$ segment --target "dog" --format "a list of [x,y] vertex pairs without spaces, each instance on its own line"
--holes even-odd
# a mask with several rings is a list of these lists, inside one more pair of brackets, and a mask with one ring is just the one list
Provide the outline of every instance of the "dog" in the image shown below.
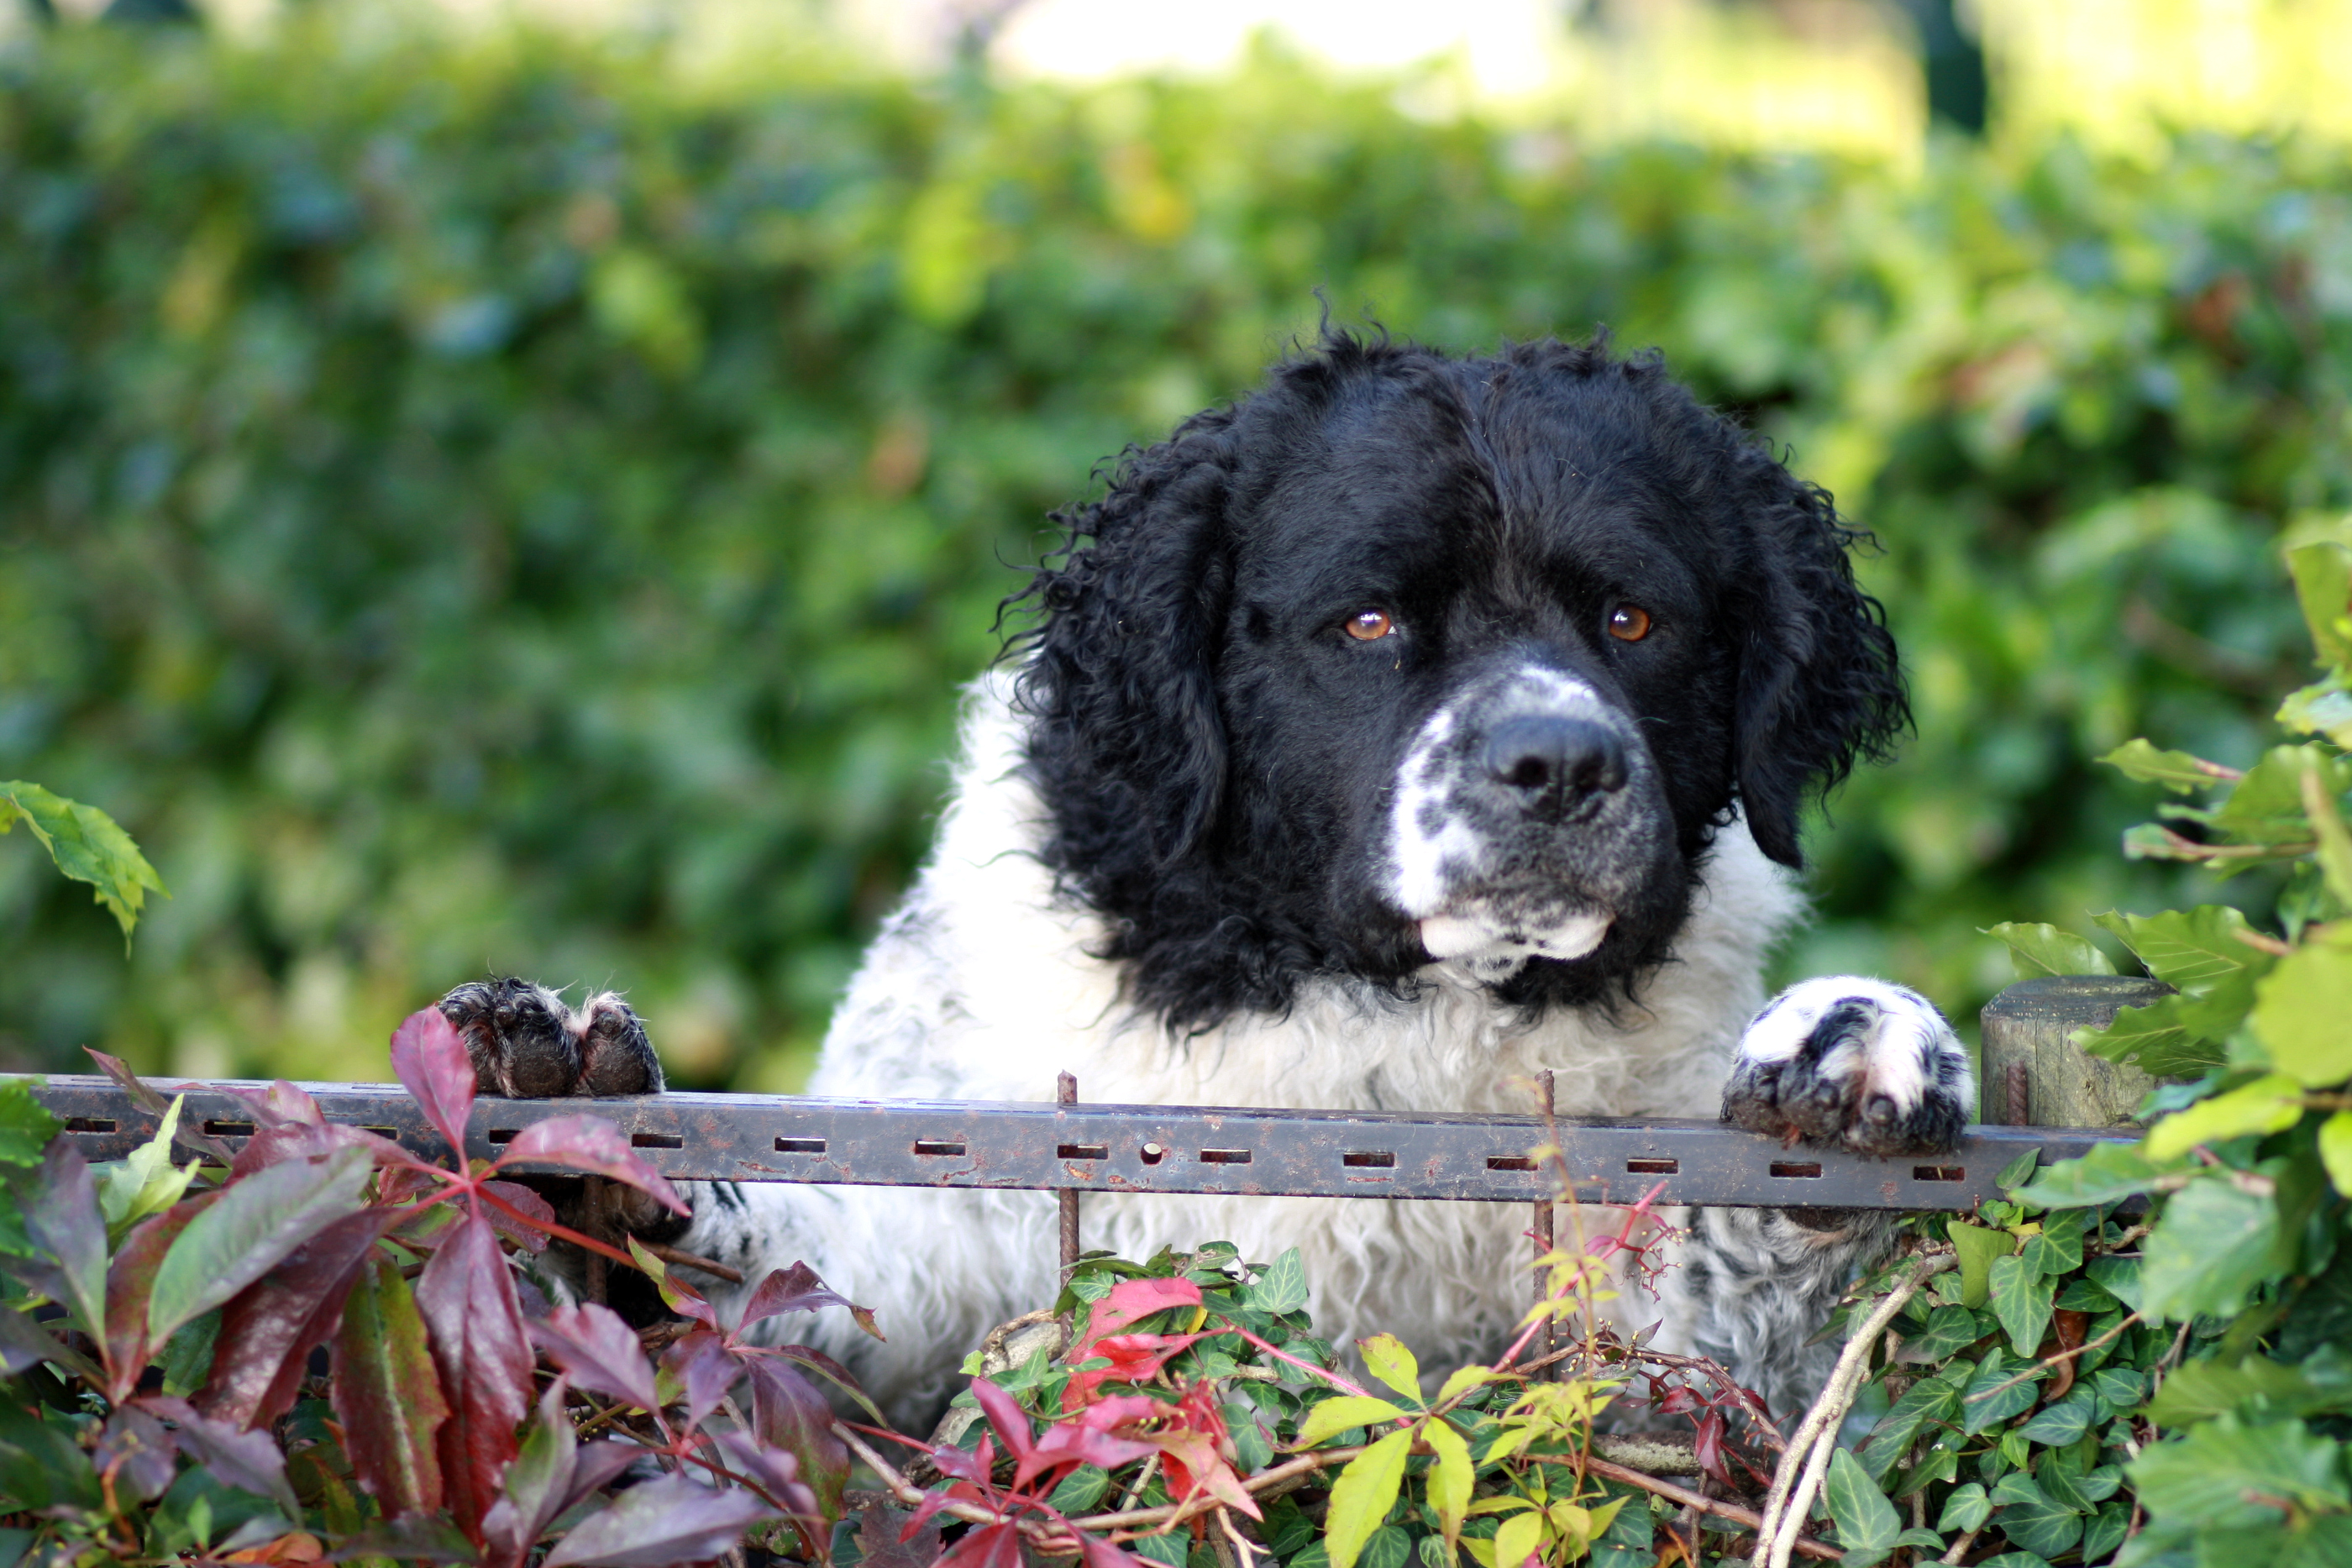
[[[1907,717],[1892,639],[1848,564],[1858,533],[1756,439],[1700,404],[1652,357],[1544,340],[1472,358],[1329,331],[1247,395],[1124,457],[1100,500],[1058,516],[1068,543],[1009,604],[1035,615],[964,700],[961,759],[930,860],[868,950],[831,1026],[809,1092],[824,1096],[1042,1100],[1066,1068],[1089,1101],[1399,1111],[1526,1112],[1529,1075],[1549,1068],[1563,1115],[1708,1116],[1880,1155],[1941,1153],[1957,1138],[1975,1093],[1965,1052],[1935,1007],[1905,988],[1853,977],[1806,982],[1763,1007],[1766,956],[1801,914],[1800,812],[1862,758],[1880,758]],[[756,1279],[798,1259],[881,1314],[887,1345],[824,1322],[795,1330],[852,1367],[887,1410],[919,1429],[985,1329],[1053,1299],[1055,1205],[1047,1193],[709,1183],[691,1189],[691,1222],[634,1212],[627,1223]],[[1301,1248],[1318,1329],[1337,1341],[1390,1330],[1441,1368],[1490,1354],[1508,1339],[1529,1290],[1523,1205],[1090,1195],[1084,1242],[1130,1257],[1223,1239],[1255,1260]],[[1859,1267],[1886,1247],[1891,1220],[1846,1211],[1696,1210],[1679,1216],[1662,1298],[1622,1301],[1626,1324],[1659,1319],[1657,1345],[1713,1355],[1784,1409],[1818,1385],[1832,1349],[1806,1345]],[[460,988],[445,1002],[491,1093],[606,1093],[658,1090],[661,1070],[626,1004],[601,995],[576,1014],[543,988],[509,980]]]

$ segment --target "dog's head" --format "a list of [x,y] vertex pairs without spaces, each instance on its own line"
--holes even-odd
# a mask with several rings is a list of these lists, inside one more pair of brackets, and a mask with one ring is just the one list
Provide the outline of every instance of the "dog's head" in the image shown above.
[[1433,962],[1455,962],[1522,1004],[1602,999],[1669,956],[1714,832],[1739,814],[1765,853],[1796,867],[1802,802],[1885,745],[1906,714],[1892,645],[1875,604],[1855,587],[1831,500],[1672,382],[1656,361],[1545,342],[1473,361],[1333,335],[1236,405],[1195,416],[1164,444],[1127,456],[1104,499],[1071,516],[1067,557],[1037,573],[1021,698],[1032,719],[1028,767],[1052,816],[1045,855],[1066,886],[1108,918],[1137,1000],[1182,1025],[1287,1006],[1301,980],[1320,974],[1397,986]]

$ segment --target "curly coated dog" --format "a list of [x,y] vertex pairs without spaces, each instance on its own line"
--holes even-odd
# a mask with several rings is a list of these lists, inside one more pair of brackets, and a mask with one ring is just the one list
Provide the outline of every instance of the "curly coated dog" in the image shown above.
[[[829,1095],[1042,1100],[1066,1068],[1091,1101],[1473,1113],[1525,1111],[1528,1076],[1550,1068],[1563,1114],[1712,1116],[1884,1155],[1948,1148],[1974,1103],[1966,1055],[1934,1007],[1903,988],[1853,977],[1806,982],[1763,1009],[1765,956],[1799,916],[1800,810],[1861,758],[1878,756],[1906,716],[1892,641],[1847,561],[1853,538],[1824,495],[1670,379],[1657,361],[1543,341],[1471,359],[1335,334],[1274,370],[1263,388],[1124,459],[1102,498],[1066,517],[1069,548],[1019,595],[1036,619],[966,700],[962,757],[931,860],[869,949],[835,1019],[810,1092]],[[935,1409],[983,1330],[1051,1299],[1055,1201],[1045,1193],[714,1184],[695,1188],[680,1247],[759,1274],[799,1258],[883,1316],[887,1345],[822,1322],[803,1329],[905,1419]],[[1372,1200],[1090,1197],[1086,1241],[1131,1257],[1223,1238],[1255,1259],[1303,1248],[1318,1329],[1336,1340],[1388,1329],[1443,1365],[1494,1352],[1524,1307],[1528,1256],[1519,1206]],[[1713,1354],[1782,1406],[1819,1382],[1828,1351],[1804,1343],[1888,1230],[1883,1218],[1829,1211],[1699,1210],[1682,1215],[1661,1301],[1625,1298],[1629,1321],[1663,1318],[1659,1344]],[[658,1088],[660,1069],[623,1003],[600,996],[577,1016],[541,987],[497,981],[447,999],[491,1092],[593,1094]]]

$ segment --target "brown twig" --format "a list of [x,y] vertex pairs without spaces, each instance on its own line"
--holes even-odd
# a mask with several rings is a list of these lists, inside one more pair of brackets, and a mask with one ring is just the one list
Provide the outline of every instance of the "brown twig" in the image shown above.
[[[1753,1530],[1760,1530],[1763,1521],[1757,1512],[1732,1503],[1708,1498],[1699,1491],[1589,1454],[1580,1459],[1578,1456],[1526,1456],[1536,1462],[1580,1469],[1601,1478],[1648,1490],[1669,1500],[1720,1517]],[[1839,1561],[1843,1551],[1800,1535],[1794,1548],[1801,1554],[1826,1561]]]
[[2084,1344],[2053,1354],[2008,1379],[1979,1393],[1968,1396],[1963,1403],[1978,1403],[2032,1379],[2042,1372],[2111,1342],[2141,1319],[2137,1312],[2131,1312],[2108,1332]]
[[733,1284],[741,1284],[745,1278],[740,1271],[711,1260],[663,1244],[646,1241],[639,1238],[638,1244],[647,1252],[668,1265],[691,1269]]

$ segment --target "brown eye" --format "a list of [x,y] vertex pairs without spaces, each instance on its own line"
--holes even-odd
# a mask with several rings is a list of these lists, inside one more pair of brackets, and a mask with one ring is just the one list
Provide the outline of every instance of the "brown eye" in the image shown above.
[[1652,628],[1652,619],[1648,612],[1637,606],[1628,603],[1619,605],[1612,611],[1608,626],[1611,636],[1628,642],[1638,642],[1646,636]]
[[1375,641],[1390,636],[1394,631],[1394,622],[1386,612],[1375,609],[1367,609],[1356,614],[1346,624],[1347,633],[1358,641]]

